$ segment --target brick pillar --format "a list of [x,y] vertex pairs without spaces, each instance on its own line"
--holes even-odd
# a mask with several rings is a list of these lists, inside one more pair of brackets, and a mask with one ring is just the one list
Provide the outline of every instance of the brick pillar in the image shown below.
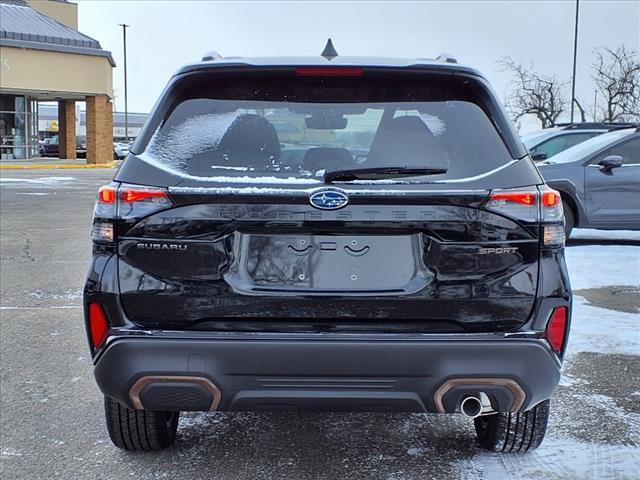
[[113,144],[113,103],[109,98],[107,101],[107,111],[108,109],[107,118],[107,123],[108,121],[107,127],[109,139],[110,157],[113,161],[115,159],[114,155]]
[[105,164],[113,161],[113,135],[111,103],[107,96],[102,95],[86,97],[86,118],[87,140],[87,164]]
[[75,101],[67,100],[60,100],[58,103],[58,122],[59,144],[59,158],[64,159],[76,159],[76,126]]

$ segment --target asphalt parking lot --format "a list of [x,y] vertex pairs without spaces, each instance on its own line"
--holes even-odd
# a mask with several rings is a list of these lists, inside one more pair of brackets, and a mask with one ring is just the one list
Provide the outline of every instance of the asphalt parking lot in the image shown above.
[[356,414],[187,414],[181,420],[177,445],[168,451],[149,454],[124,453],[111,445],[102,418],[102,396],[95,385],[82,323],[81,292],[90,252],[89,230],[95,191],[112,177],[114,170],[3,171],[0,176],[0,318],[0,477],[7,479],[61,478],[66,479],[330,479],[491,479],[495,478],[550,479],[640,479],[640,234],[577,234],[567,247],[567,261],[575,293],[572,335],[561,384],[554,399],[549,433],[541,449],[525,455],[486,454],[476,446],[471,422],[459,416]]

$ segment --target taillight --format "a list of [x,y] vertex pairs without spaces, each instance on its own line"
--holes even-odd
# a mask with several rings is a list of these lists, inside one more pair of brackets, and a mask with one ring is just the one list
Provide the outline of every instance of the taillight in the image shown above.
[[118,191],[118,219],[127,219],[140,218],[168,207],[172,206],[173,204],[166,189],[154,187],[143,187],[128,185],[121,185]]
[[540,187],[541,203],[541,219],[543,226],[543,245],[550,247],[559,247],[564,246],[565,242],[564,215],[561,196],[559,192],[546,186]]
[[100,187],[94,211],[94,219],[92,233],[92,238],[95,242],[104,243],[112,243],[115,239],[115,219],[134,219],[141,218],[155,212],[169,207],[173,205],[166,188],[148,187],[124,184],[111,184]]
[[343,77],[361,77],[365,74],[363,68],[353,67],[296,67],[295,71],[297,76],[320,76]]
[[98,202],[108,204],[115,203],[116,199],[116,188],[111,186],[104,186],[99,189],[98,196]]
[[560,196],[558,192],[553,190],[547,191],[542,191],[542,207],[554,207],[560,203]]
[[537,192],[523,191],[525,192],[500,192],[492,193],[490,200],[495,204],[502,201],[502,204],[513,203],[528,206],[533,206],[536,204],[537,196]]
[[133,203],[143,201],[148,201],[155,198],[168,199],[168,193],[164,190],[138,190],[126,189],[121,191],[121,196],[122,200],[126,203]]
[[553,311],[546,328],[546,338],[549,343],[555,352],[559,354],[562,353],[566,338],[568,323],[568,307],[556,307]]
[[487,209],[497,212],[509,217],[531,223],[539,221],[542,223],[543,246],[563,246],[565,241],[564,220],[561,197],[559,192],[551,189],[545,185],[535,189],[493,190],[486,205]]
[[538,190],[493,190],[485,207],[489,209],[510,217],[518,219],[527,222],[536,222],[539,218],[538,195]]
[[107,317],[101,305],[97,303],[89,303],[89,326],[91,342],[93,347],[98,348],[103,345],[109,333],[109,326]]

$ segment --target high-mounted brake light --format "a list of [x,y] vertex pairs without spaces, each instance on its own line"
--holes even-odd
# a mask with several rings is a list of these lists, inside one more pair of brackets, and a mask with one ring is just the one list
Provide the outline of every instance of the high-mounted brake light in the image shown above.
[[568,322],[568,307],[556,307],[554,310],[548,322],[546,330],[546,336],[547,340],[555,352],[559,354],[562,352],[567,332]]
[[365,74],[363,68],[351,67],[296,67],[295,71],[297,76],[320,76],[343,77],[361,77]]
[[91,342],[94,348],[98,348],[103,345],[108,336],[109,330],[109,326],[106,314],[102,306],[97,303],[89,303],[89,326]]

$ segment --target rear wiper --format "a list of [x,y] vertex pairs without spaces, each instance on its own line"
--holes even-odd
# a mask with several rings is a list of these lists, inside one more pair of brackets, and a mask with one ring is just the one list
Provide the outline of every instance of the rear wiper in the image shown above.
[[402,177],[443,174],[447,172],[447,168],[432,168],[401,166],[389,166],[387,167],[378,167],[351,169],[347,169],[325,172],[324,175],[324,182],[329,183],[335,181],[372,180],[394,177]]

